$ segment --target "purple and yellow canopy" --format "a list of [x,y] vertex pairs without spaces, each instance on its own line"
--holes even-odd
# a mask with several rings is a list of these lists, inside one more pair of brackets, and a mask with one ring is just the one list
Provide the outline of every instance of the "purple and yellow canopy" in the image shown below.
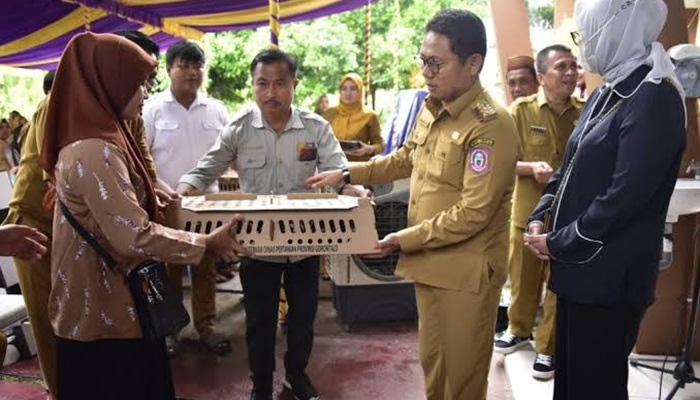
[[[254,28],[268,24],[271,0],[2,0],[3,11],[0,15],[0,65],[29,68],[46,69],[54,68],[64,48],[72,36],[89,28],[92,32],[111,32],[127,29],[137,29],[149,35],[164,48],[183,38],[198,40],[207,32],[231,31]],[[368,4],[368,0],[279,0],[279,22],[284,23],[320,17],[353,9]]]

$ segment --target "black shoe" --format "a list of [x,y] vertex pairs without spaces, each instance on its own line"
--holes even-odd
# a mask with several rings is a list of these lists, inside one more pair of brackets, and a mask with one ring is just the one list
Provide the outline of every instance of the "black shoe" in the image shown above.
[[529,344],[530,337],[519,337],[512,334],[508,329],[494,342],[494,352],[502,354],[509,354],[521,347],[526,346]]
[[284,387],[290,390],[294,396],[295,400],[319,400],[319,395],[317,391],[306,374],[302,374],[300,377],[293,379],[290,377],[286,377],[283,383]]
[[266,393],[260,392],[256,392],[254,389],[251,393],[250,400],[273,400],[273,398],[272,394],[268,392]]
[[536,359],[533,365],[532,372],[533,377],[537,379],[544,380],[548,380],[554,377],[555,368],[554,363],[554,358],[548,355],[537,353],[536,355]]

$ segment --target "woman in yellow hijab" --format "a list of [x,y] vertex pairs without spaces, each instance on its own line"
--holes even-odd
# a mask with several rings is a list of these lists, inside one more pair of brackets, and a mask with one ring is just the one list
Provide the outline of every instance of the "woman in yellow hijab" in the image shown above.
[[379,121],[377,114],[373,111],[364,107],[362,101],[364,94],[364,86],[361,77],[353,72],[343,76],[340,82],[340,105],[328,108],[324,113],[324,117],[331,125],[336,137],[341,143],[349,161],[367,161],[373,156],[382,152],[384,148],[384,142],[381,136]]

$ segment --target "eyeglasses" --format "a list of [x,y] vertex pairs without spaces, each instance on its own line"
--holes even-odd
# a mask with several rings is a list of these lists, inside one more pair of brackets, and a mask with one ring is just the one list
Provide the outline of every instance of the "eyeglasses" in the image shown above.
[[439,73],[442,66],[446,64],[445,62],[440,62],[433,58],[430,58],[426,60],[423,56],[419,55],[415,55],[414,58],[415,63],[421,70],[427,67],[432,73],[437,74]]
[[194,62],[196,63],[180,63],[173,65],[177,68],[181,70],[187,70],[191,69],[197,71],[201,70],[204,68],[204,64],[199,62]]
[[580,38],[580,33],[577,31],[572,31],[571,33],[570,31],[571,38],[574,44],[574,45],[579,46]]
[[[616,12],[596,31],[589,36],[588,36],[583,45],[587,45],[591,40],[597,36],[619,15],[624,11],[633,5],[637,0],[626,0]],[[574,39],[574,32],[572,32],[572,38],[577,46],[579,46],[580,36],[578,32],[576,32],[576,38]]]

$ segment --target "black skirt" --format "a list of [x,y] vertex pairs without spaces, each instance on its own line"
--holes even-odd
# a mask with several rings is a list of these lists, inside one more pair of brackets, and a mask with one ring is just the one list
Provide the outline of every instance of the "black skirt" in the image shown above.
[[175,396],[170,364],[164,340],[156,341],[149,341],[142,339],[109,339],[86,342],[77,341],[56,337],[58,378],[57,396],[58,400],[126,400],[174,400]]

